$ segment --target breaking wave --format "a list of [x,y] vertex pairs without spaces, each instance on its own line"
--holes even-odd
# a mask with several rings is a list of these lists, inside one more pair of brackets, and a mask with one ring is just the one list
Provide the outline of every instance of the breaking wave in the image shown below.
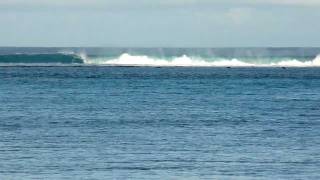
[[68,65],[99,66],[165,66],[170,67],[170,66],[193,67],[279,67],[320,67],[320,54],[311,60],[295,58],[287,58],[283,57],[279,58],[235,58],[209,57],[205,58],[201,57],[193,57],[185,55],[173,57],[162,57],[143,55],[132,55],[128,53],[124,53],[118,56],[111,57],[109,56],[101,56],[87,55],[84,53],[78,53],[65,51],[63,52],[43,54],[0,54],[0,65],[8,66],[22,65],[38,65],[42,66]]
[[320,66],[320,54],[312,60],[302,61],[296,60],[298,59],[282,58],[277,60],[263,59],[250,59],[240,60],[236,58],[232,59],[218,58],[211,59],[207,59],[195,57],[189,57],[185,55],[180,57],[168,58],[167,59],[147,56],[143,55],[132,55],[125,53],[120,56],[116,58],[105,58],[101,57],[93,58],[82,56],[85,64],[98,65],[123,66],[188,66],[211,67],[226,67],[230,66],[235,67],[244,67],[257,66],[266,67],[270,66],[303,67],[309,67]]

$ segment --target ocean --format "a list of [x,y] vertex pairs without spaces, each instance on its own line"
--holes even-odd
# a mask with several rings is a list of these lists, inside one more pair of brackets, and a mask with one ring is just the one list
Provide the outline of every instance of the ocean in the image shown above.
[[320,66],[320,48],[78,48],[61,48],[13,47],[0,47],[0,66],[15,66],[19,65],[44,66],[60,66],[64,65],[71,66],[121,66],[165,66],[170,67],[174,66],[185,67],[225,67],[229,66],[238,67],[279,67],[283,66],[294,67],[309,67]]
[[0,179],[10,180],[31,179],[143,179],[180,179],[184,180],[205,179],[320,179],[320,59],[318,55],[320,48],[118,48],[37,48],[0,48]]

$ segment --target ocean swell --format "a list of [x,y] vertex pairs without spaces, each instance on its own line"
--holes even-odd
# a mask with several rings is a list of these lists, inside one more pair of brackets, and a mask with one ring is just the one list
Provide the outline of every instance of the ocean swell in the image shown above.
[[8,54],[0,55],[0,64],[13,64],[11,65],[20,64],[45,64],[43,65],[50,64],[66,64],[83,63],[84,61],[83,57],[73,53],[63,53],[43,54],[23,54],[16,53],[18,54]]

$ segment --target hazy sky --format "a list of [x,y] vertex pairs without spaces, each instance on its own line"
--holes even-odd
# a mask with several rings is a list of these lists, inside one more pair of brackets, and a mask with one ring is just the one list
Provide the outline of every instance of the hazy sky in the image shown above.
[[142,47],[215,47],[240,46],[320,46],[320,0],[0,0],[0,46],[109,46]]

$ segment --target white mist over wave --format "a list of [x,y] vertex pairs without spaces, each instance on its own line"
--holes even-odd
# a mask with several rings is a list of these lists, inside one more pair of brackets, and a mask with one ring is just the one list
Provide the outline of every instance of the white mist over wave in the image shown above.
[[278,62],[264,63],[252,63],[246,62],[236,59],[224,59],[222,58],[211,61],[200,58],[189,57],[185,55],[168,60],[166,59],[155,58],[147,56],[136,56],[125,53],[118,57],[114,59],[100,58],[91,58],[86,56],[86,55],[82,53],[77,55],[82,58],[85,64],[100,65],[125,66],[129,65],[132,66],[181,66],[190,67],[194,66],[203,67],[229,67],[227,66],[236,67],[243,67],[258,66],[265,67],[271,66],[278,67],[276,66],[297,67],[309,67],[320,66],[320,54],[315,59],[308,61],[301,61],[294,59],[285,59]]

